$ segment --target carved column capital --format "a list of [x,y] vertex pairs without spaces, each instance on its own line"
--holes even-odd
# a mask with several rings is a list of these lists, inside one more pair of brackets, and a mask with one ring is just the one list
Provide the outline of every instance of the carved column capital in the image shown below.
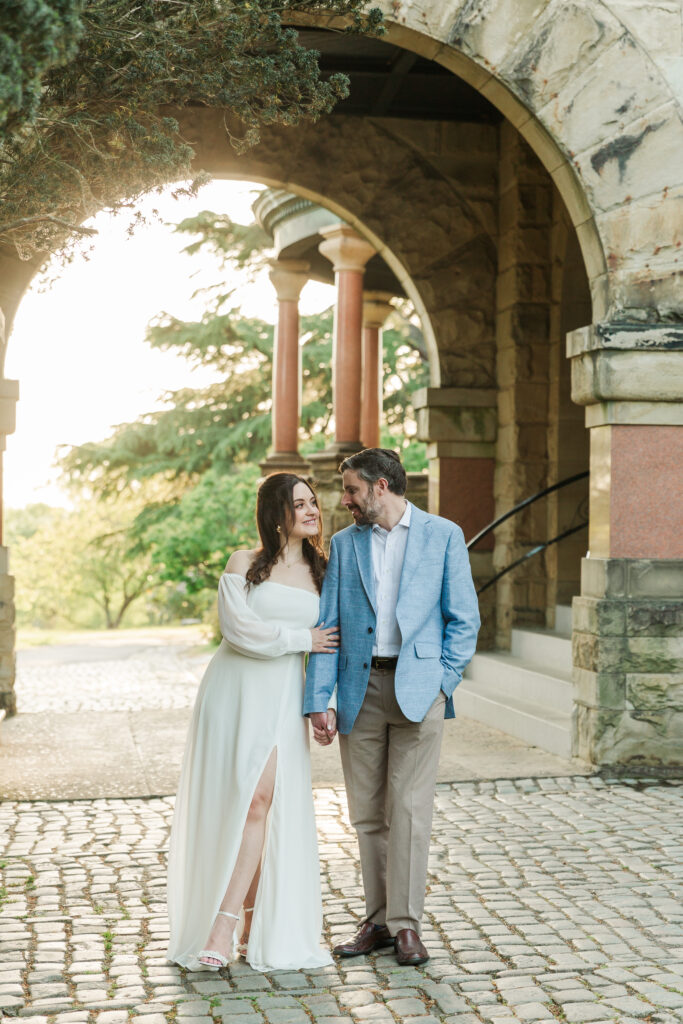
[[364,328],[371,328],[381,330],[388,318],[395,310],[390,301],[393,297],[392,293],[384,292],[365,291],[363,295],[363,324]]
[[279,301],[289,301],[298,302],[302,290],[309,278],[310,264],[305,261],[272,259],[270,263],[269,277],[275,289]]
[[375,253],[375,248],[365,240],[350,226],[343,224],[336,224],[320,230],[323,240],[319,246],[320,253],[332,262],[335,272],[346,271],[352,271],[363,272],[366,264]]

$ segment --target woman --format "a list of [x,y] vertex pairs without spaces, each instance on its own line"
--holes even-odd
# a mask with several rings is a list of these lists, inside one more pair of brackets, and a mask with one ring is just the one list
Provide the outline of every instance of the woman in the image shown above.
[[322,918],[319,868],[311,783],[307,719],[302,717],[303,651],[332,652],[339,645],[336,629],[316,627],[320,591],[326,563],[322,547],[321,517],[315,494],[307,482],[294,474],[280,473],[267,477],[258,491],[256,516],[261,548],[234,552],[219,583],[218,609],[223,640],[202,679],[188,736],[170,840],[168,895],[170,927],[169,959],[195,970],[219,970],[237,950],[257,970],[311,968],[331,963],[330,955],[319,946]]

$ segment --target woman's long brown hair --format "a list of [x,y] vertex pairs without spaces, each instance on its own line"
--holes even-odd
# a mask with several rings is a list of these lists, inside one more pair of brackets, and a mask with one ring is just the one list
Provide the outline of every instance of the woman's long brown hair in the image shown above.
[[[317,502],[317,495],[307,480],[295,474],[285,473],[274,473],[265,478],[258,490],[256,506],[256,518],[261,544],[246,574],[248,585],[258,585],[268,579],[281,551],[281,540],[287,537],[295,522],[293,491],[297,484],[304,483],[310,490]],[[320,593],[327,562],[322,543],[322,513],[319,520],[318,534],[311,538],[304,538],[302,545],[303,555],[309,566],[316,586]]]

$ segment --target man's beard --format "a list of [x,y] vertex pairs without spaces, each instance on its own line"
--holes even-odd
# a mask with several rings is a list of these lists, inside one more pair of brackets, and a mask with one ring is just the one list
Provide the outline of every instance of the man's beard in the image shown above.
[[354,504],[353,508],[357,509],[361,514],[353,517],[356,525],[373,525],[379,518],[380,510],[374,500],[374,496],[369,496],[363,508],[358,504]]

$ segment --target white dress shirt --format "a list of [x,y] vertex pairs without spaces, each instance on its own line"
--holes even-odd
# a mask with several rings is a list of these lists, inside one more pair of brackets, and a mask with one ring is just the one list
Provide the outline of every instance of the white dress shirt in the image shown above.
[[411,506],[407,502],[405,510],[399,522],[389,531],[376,524],[372,528],[371,546],[377,616],[373,656],[394,657],[400,653],[402,639],[396,616],[396,609],[411,517]]

